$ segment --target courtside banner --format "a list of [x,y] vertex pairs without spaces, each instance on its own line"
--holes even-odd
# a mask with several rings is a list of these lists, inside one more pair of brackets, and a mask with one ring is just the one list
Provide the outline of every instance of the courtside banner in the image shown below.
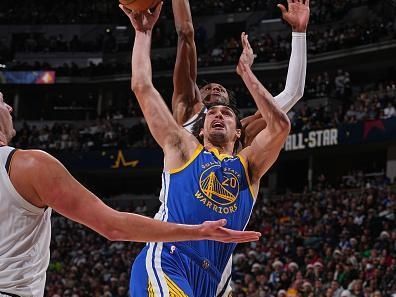
[[130,149],[106,150],[86,152],[75,152],[55,153],[56,156],[68,169],[81,171],[102,170],[107,171],[132,170],[145,168],[147,169],[151,168],[156,169],[163,167],[163,155],[162,150],[153,148],[138,148],[134,149]]
[[396,140],[396,116],[388,119],[369,120],[353,124],[347,124],[336,127],[318,130],[306,131],[289,135],[284,146],[284,151],[293,151],[304,150],[342,145],[371,143],[376,142],[383,142]]
[[[381,120],[367,121],[355,124],[344,125],[337,128],[332,128],[302,132],[289,135],[284,147],[285,152],[308,150],[327,147],[327,148],[340,146],[391,141],[396,141],[396,117],[385,120]],[[55,153],[56,157],[60,159],[67,168],[80,171],[92,171],[101,170],[110,172],[146,169],[161,169],[163,166],[163,154],[161,150],[157,148],[126,148],[124,149],[105,149],[97,151],[79,152],[65,152]]]
[[56,79],[56,75],[55,71],[0,71],[0,84],[54,84]]

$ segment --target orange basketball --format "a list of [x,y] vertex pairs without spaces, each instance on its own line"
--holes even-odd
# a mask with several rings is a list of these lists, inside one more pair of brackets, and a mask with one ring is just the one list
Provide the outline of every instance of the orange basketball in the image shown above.
[[119,0],[119,3],[131,10],[136,11],[145,11],[155,6],[159,1],[160,0]]

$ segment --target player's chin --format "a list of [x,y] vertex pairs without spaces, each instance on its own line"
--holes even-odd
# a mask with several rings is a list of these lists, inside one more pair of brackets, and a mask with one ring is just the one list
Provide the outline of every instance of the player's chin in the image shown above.
[[210,132],[211,139],[215,140],[217,142],[224,142],[224,139],[225,141],[227,135],[225,129],[212,129]]
[[213,94],[209,96],[208,95],[206,99],[205,97],[204,104],[208,105],[217,104],[222,104],[226,103],[226,101],[224,97],[220,95],[215,95]]

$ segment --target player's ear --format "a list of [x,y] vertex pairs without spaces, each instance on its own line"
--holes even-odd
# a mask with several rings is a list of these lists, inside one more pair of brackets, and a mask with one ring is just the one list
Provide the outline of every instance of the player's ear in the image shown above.
[[242,132],[242,130],[240,129],[236,129],[236,135],[237,139],[240,139]]
[[203,130],[204,132],[204,130],[205,129],[201,128],[199,134],[199,136],[203,138],[204,134]]

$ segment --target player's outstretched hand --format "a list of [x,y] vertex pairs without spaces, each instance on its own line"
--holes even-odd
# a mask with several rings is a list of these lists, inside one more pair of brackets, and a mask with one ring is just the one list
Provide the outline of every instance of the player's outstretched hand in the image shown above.
[[293,31],[298,32],[306,32],[309,20],[310,11],[309,4],[309,0],[288,0],[288,10],[284,5],[280,4],[276,5],[281,9],[283,19],[291,25]]
[[250,242],[259,240],[261,235],[259,232],[249,231],[237,231],[226,228],[224,228],[227,222],[225,219],[222,219],[217,221],[206,221],[198,226],[198,232],[200,239],[211,240],[217,241],[225,243],[237,243]]
[[241,41],[243,49],[242,53],[239,60],[237,67],[237,72],[240,76],[246,67],[251,67],[254,61],[254,54],[250,44],[248,40],[248,35],[244,32],[242,32],[241,37]]
[[141,12],[136,12],[131,10],[120,4],[119,5],[120,9],[128,16],[132,24],[136,31],[144,32],[152,30],[158,19],[163,5],[163,4],[162,0],[155,8],[152,12],[149,10]]

